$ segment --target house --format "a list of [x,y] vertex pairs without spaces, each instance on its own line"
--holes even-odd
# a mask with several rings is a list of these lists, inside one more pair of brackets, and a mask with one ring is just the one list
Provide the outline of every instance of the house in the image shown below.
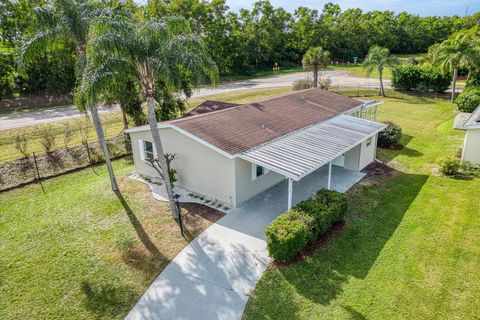
[[473,113],[459,113],[455,119],[454,124],[454,128],[460,130],[466,131],[466,133],[462,150],[462,161],[468,161],[472,163],[476,164],[480,163],[480,107],[479,105]]
[[[375,160],[376,155],[377,135],[385,126],[374,121],[379,101],[361,101],[342,96],[335,93],[318,89],[311,89],[244,105],[225,104],[210,101],[181,118],[157,123],[165,153],[171,153],[177,155],[171,166],[177,170],[177,179],[176,186],[215,199],[233,207],[240,205],[251,198],[288,178],[288,206],[292,205],[292,184],[322,167],[328,169],[328,187],[331,188],[332,166],[341,167],[347,170],[359,171]],[[149,176],[157,176],[156,172],[147,162],[156,154],[148,125],[127,130],[131,137],[135,168],[137,173]]]

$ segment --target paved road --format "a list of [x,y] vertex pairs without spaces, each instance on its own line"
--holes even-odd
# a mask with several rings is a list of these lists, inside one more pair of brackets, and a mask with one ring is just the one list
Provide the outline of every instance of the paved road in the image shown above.
[[[0,131],[48,123],[80,117],[80,113],[76,110],[74,106],[66,106],[57,108],[43,109],[38,111],[11,115],[0,115]],[[295,80],[311,78],[311,75],[305,72],[288,74],[228,83],[219,85],[215,88],[207,87],[199,89],[194,92],[193,97],[200,97],[248,89],[255,89],[279,87],[290,87]],[[367,87],[378,88],[378,80],[374,79],[361,78],[351,77],[347,75],[345,71],[339,70],[333,71],[325,71],[321,72],[321,77],[329,77],[333,85],[357,87],[359,85],[364,88]],[[390,81],[385,79],[385,84],[386,88],[390,88]],[[101,110],[100,113],[110,112],[112,109],[107,110]]]
[[[156,319],[169,320],[240,320],[249,297],[270,261],[266,246],[264,229],[277,216],[287,209],[287,186],[285,180],[236,209],[208,228],[181,251],[161,273],[151,285],[127,316],[125,320],[152,320]],[[313,195],[318,190],[326,186],[328,170],[325,166],[293,184],[293,198],[294,204]],[[333,167],[332,185],[337,191],[345,192],[363,177],[364,173]]]

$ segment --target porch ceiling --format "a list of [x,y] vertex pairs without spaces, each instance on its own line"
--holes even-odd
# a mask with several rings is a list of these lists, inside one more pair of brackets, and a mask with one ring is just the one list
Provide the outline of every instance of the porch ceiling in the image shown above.
[[248,161],[284,175],[297,181],[351,149],[385,128],[384,124],[370,121],[345,115],[340,115],[328,120],[299,131],[292,133],[240,154],[239,157]]

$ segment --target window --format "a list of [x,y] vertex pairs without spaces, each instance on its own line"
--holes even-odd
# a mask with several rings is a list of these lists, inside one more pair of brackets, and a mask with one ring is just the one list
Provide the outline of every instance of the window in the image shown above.
[[368,138],[366,142],[366,146],[370,146],[372,142],[372,137],[371,137],[369,138]]
[[153,146],[152,142],[143,140],[142,143],[143,154],[142,155],[142,160],[145,160],[150,161],[154,159],[154,155]]
[[254,180],[263,175],[267,174],[269,171],[268,169],[258,165],[252,164],[252,180]]

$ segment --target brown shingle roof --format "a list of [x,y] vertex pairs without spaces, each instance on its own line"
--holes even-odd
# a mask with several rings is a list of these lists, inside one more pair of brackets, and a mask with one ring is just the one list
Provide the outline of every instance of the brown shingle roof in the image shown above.
[[239,104],[231,103],[227,102],[223,102],[211,100],[206,100],[208,101],[205,101],[189,112],[183,115],[183,117],[187,117],[195,115],[207,113],[222,110],[233,107],[239,106]]
[[312,89],[245,105],[233,107],[218,111],[178,119],[168,122],[171,124],[231,154],[240,153],[284,135],[322,121],[361,105],[361,101],[342,96],[335,93],[318,89]]

